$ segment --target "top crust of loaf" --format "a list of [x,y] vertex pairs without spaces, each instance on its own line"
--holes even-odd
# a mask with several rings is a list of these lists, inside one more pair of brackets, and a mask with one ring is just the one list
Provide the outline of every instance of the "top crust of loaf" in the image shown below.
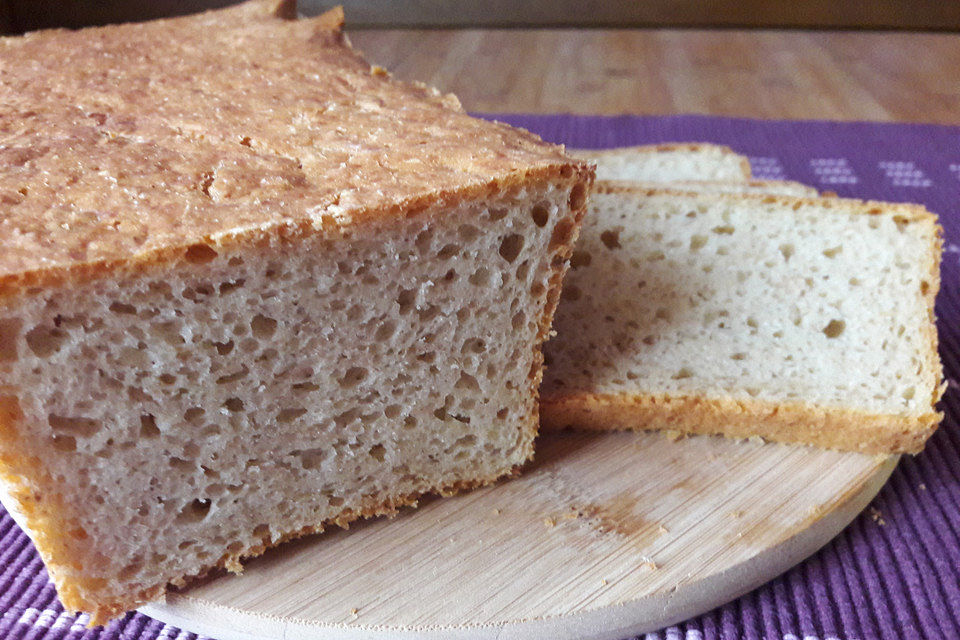
[[595,159],[601,161],[605,158],[676,152],[683,152],[721,156],[733,156],[739,158],[744,180],[750,180],[752,176],[752,169],[748,158],[737,153],[728,146],[705,143],[666,143],[662,144],[642,145],[609,149],[570,149],[570,154],[580,158]]
[[661,194],[681,194],[687,196],[698,196],[709,200],[722,199],[731,199],[737,201],[748,201],[752,199],[763,202],[774,202],[799,209],[805,204],[814,204],[819,207],[855,214],[870,215],[894,215],[902,218],[904,222],[930,224],[935,227],[938,237],[942,232],[937,216],[921,205],[906,203],[891,203],[832,197],[801,197],[757,192],[723,193],[714,192],[702,193],[685,189],[668,184],[642,185],[626,181],[610,181],[598,180],[593,187],[593,192],[604,193],[621,193],[638,197],[646,197]]
[[222,246],[271,242],[311,233],[348,234],[351,226],[387,216],[409,215],[433,206],[476,198],[533,180],[553,180],[568,184],[589,181],[590,165],[568,159],[561,147],[547,144],[528,132],[468,117],[455,98],[424,86],[398,82],[353,51],[342,32],[343,13],[336,9],[316,18],[296,20],[294,2],[256,1],[193,16],[77,31],[49,30],[0,40],[0,296],[7,297],[27,287],[90,278],[174,260],[204,261]]

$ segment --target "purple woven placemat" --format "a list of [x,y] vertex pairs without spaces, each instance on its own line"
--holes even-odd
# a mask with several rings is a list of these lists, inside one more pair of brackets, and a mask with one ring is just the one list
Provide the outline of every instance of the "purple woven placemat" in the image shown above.
[[[729,604],[680,625],[647,636],[648,640],[754,639],[773,640],[866,640],[876,638],[960,638],[960,386],[954,380],[960,379],[960,127],[890,124],[766,121],[690,116],[662,117],[593,117],[514,115],[497,115],[497,119],[527,128],[549,140],[589,148],[674,141],[705,141],[726,144],[751,157],[756,177],[795,179],[843,196],[922,203],[940,215],[945,232],[943,283],[937,306],[942,356],[950,385],[942,405],[947,420],[920,455],[904,458],[870,508],[819,553],[772,582]],[[85,629],[85,619],[64,612],[32,545],[5,512],[0,514],[0,638],[51,639],[192,640],[195,636],[135,613],[104,628]]]

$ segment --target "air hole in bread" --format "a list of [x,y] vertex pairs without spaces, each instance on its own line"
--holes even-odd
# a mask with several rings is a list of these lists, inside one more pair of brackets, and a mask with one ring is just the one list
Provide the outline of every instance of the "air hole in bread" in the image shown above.
[[384,461],[386,453],[385,447],[381,444],[378,444],[371,446],[368,452],[370,456],[380,462]]
[[232,351],[234,347],[234,342],[231,340],[223,342],[214,342],[213,345],[216,349],[219,355],[223,356],[227,355]]
[[475,377],[465,372],[461,372],[460,376],[454,388],[476,392],[480,392],[480,387]]
[[71,452],[76,450],[76,440],[74,437],[67,435],[56,434],[52,436],[52,445],[56,450],[64,452]]
[[188,262],[195,264],[203,264],[208,263],[215,259],[218,255],[217,251],[208,245],[200,243],[190,246],[185,250],[184,259]]
[[658,250],[649,253],[644,256],[644,260],[648,262],[656,262],[660,261],[665,260],[666,257],[663,251]]
[[177,524],[187,524],[200,522],[206,518],[210,511],[211,505],[211,501],[207,499],[195,499],[183,507],[183,508],[177,516],[175,520]]
[[[463,224],[458,227],[458,237],[463,241],[468,243],[476,240],[481,235],[481,231],[475,226],[471,224]],[[504,210],[499,210],[496,217],[491,211],[491,220],[496,221],[502,219],[507,212]]]
[[399,313],[404,314],[411,312],[414,308],[416,297],[416,289],[402,289],[397,298],[397,302],[399,306]]
[[781,244],[779,248],[780,251],[783,256],[785,261],[789,261],[795,252],[795,248],[793,244]]
[[432,245],[434,232],[431,228],[427,228],[419,233],[415,241],[415,246],[421,255],[426,255],[429,251]]
[[173,321],[165,321],[150,324],[149,331],[153,336],[162,340],[171,346],[177,347],[184,344],[185,340],[181,334],[178,324]]
[[609,229],[601,232],[600,237],[601,241],[607,249],[620,249],[621,247],[619,236],[620,231],[615,229]]
[[464,354],[471,353],[476,354],[480,354],[484,353],[486,346],[485,342],[482,338],[472,337],[465,340],[461,348],[461,353]]
[[565,246],[569,243],[575,227],[575,221],[569,217],[565,217],[558,221],[554,228],[548,248],[551,252],[561,246]]
[[223,406],[227,411],[235,413],[242,412],[244,408],[244,404],[242,400],[236,397],[232,397],[227,399],[223,404]]
[[278,412],[276,419],[278,423],[289,423],[301,417],[307,413],[306,409],[299,407],[293,408],[285,408]]
[[150,414],[145,414],[140,416],[140,436],[143,438],[157,438],[161,433],[156,424],[154,416]]
[[343,429],[360,418],[361,414],[360,410],[357,408],[351,408],[351,409],[344,411],[334,417],[334,423],[338,429]]
[[437,255],[440,259],[445,260],[452,258],[458,254],[462,249],[459,245],[450,243],[441,248]]
[[586,203],[587,189],[585,185],[581,183],[577,183],[571,190],[568,202],[571,210],[577,210],[583,207]]
[[571,268],[575,269],[581,267],[589,266],[592,260],[592,256],[588,251],[582,250],[575,250],[572,255],[570,263]]
[[46,358],[51,356],[58,352],[67,336],[64,332],[57,328],[53,327],[47,327],[41,325],[30,330],[26,335],[26,342],[33,354],[40,358]]
[[842,245],[838,245],[827,249],[822,252],[825,257],[829,258],[834,258],[841,253],[843,249]]
[[226,295],[231,293],[235,291],[243,286],[245,282],[243,278],[232,281],[222,282],[219,286],[219,291],[220,295]]
[[824,327],[823,332],[827,338],[837,338],[845,331],[845,321],[837,319],[833,319]]
[[196,465],[190,461],[174,456],[169,459],[169,465],[175,469],[186,474],[194,471]]
[[[249,368],[245,365],[241,365],[240,370],[217,378],[216,383],[220,385],[231,384],[245,378],[249,373]],[[244,350],[250,350],[249,348]]]
[[305,393],[319,390],[320,386],[315,383],[309,381],[293,384],[291,388],[295,391]]
[[712,232],[716,234],[723,235],[731,235],[735,232],[735,228],[731,225],[720,225],[712,228]]
[[75,437],[86,438],[94,435],[101,429],[101,423],[96,420],[84,417],[66,417],[53,414],[48,415],[48,422],[51,428],[59,434],[64,434],[71,435]]
[[329,455],[325,450],[318,448],[312,448],[304,450],[296,450],[291,452],[291,456],[298,458],[303,469],[311,470],[319,468]]
[[700,249],[706,245],[708,241],[708,236],[700,234],[696,234],[691,237],[689,246],[690,250],[695,251]]
[[251,330],[254,337],[261,340],[266,340],[273,336],[277,327],[277,320],[258,313],[251,321]]
[[499,249],[499,253],[502,258],[511,263],[515,261],[524,246],[524,237],[519,234],[511,234],[502,239]]
[[392,404],[385,407],[383,412],[385,417],[392,420],[398,418],[402,410],[401,405],[397,404]]
[[538,203],[531,209],[531,216],[535,224],[539,227],[544,227],[549,220],[549,209],[547,204],[543,203]]
[[428,305],[427,307],[418,311],[418,317],[420,322],[425,324],[431,320],[439,315],[440,311],[439,307],[435,305]]
[[109,306],[109,310],[114,313],[121,314],[137,314],[137,308],[132,305],[123,303],[116,301]]

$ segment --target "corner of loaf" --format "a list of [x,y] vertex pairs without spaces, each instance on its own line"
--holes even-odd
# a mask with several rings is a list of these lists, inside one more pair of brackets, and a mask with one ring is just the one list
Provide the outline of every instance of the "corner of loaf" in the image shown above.
[[[528,133],[471,118],[435,92],[393,81],[373,69],[337,37],[337,19],[291,20],[290,3],[252,2],[233,9],[164,21],[9,39],[1,55],[11,73],[0,88],[0,99],[16,104],[0,121],[17,121],[16,154],[0,155],[0,193],[17,193],[0,234],[0,468],[6,504],[34,540],[65,605],[100,622],[163,594],[166,587],[221,567],[237,569],[241,560],[290,538],[363,517],[392,514],[424,493],[449,493],[493,482],[529,460],[537,427],[541,351],[583,211],[593,170]],[[68,54],[79,70],[112,67],[110,83],[93,72],[65,73],[57,59]],[[202,54],[186,60],[179,49],[186,41]],[[52,86],[75,99],[51,98]]]

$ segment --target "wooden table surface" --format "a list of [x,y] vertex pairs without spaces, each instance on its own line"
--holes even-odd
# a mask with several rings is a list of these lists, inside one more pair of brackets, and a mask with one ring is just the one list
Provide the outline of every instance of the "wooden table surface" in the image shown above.
[[766,118],[864,120],[960,124],[960,34],[946,33],[667,29],[588,30],[349,30],[352,41],[366,56],[404,79],[422,81],[456,94],[468,110],[495,112],[562,112],[588,114],[662,114],[689,113]]

